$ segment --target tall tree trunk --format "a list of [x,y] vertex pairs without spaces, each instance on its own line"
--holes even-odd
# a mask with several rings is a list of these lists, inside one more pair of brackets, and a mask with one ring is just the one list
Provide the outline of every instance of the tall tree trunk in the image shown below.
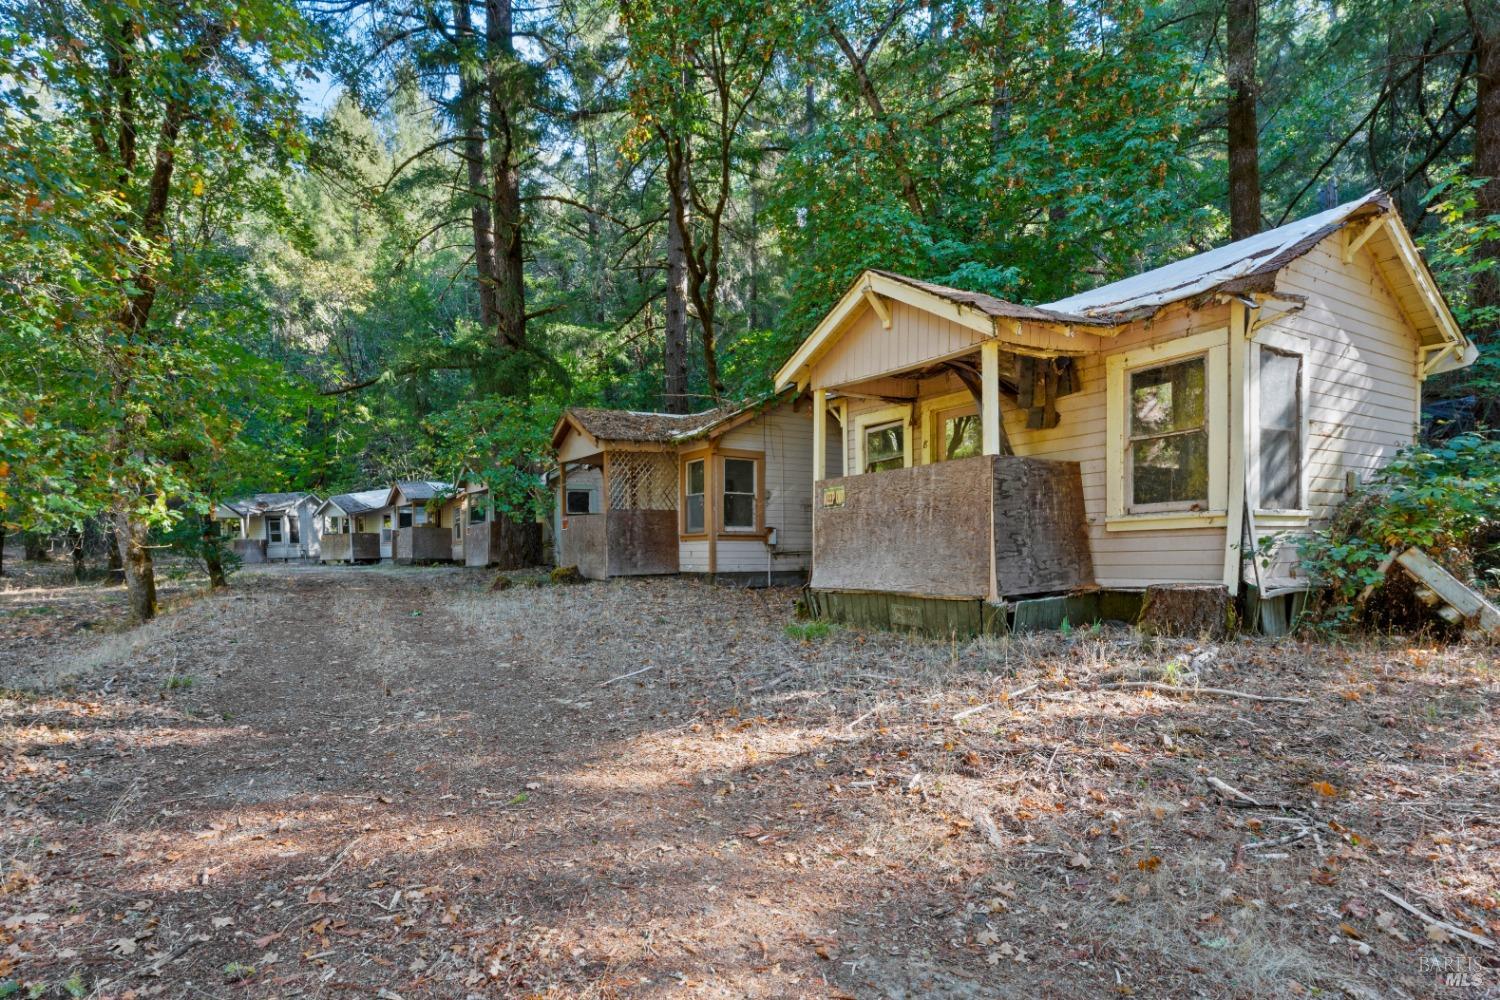
[[43,536],[36,532],[24,532],[23,537],[24,559],[29,562],[44,562],[49,560],[49,541]]
[[[1475,217],[1477,222],[1500,214],[1500,9],[1490,0],[1465,0],[1473,36],[1477,90],[1474,121],[1473,169],[1476,180],[1484,181],[1476,193]],[[1472,291],[1472,304],[1476,310],[1491,310],[1485,315],[1500,316],[1500,271],[1491,269],[1478,276]],[[1480,260],[1500,260],[1500,241],[1488,241],[1479,248]],[[1492,320],[1476,332],[1485,342],[1495,342],[1500,335],[1496,321]]]
[[[495,328],[498,313],[495,276],[495,246],[486,180],[486,158],[481,106],[483,71],[466,61],[460,68],[457,113],[464,140],[462,146],[470,210],[471,236],[474,248],[480,325],[484,330]],[[466,44],[474,38],[474,26],[469,0],[452,0],[456,36]]]
[[202,543],[203,559],[210,578],[211,589],[220,589],[227,586],[227,578],[223,564],[219,522],[209,513],[201,515],[202,523]]
[[120,510],[115,515],[116,535],[118,539],[127,588],[129,615],[131,622],[139,624],[154,618],[157,610],[153,560],[149,546],[148,528],[145,523],[134,517],[126,510]]
[[[688,285],[686,235],[683,221],[689,217],[688,196],[685,183],[672,180],[687,169],[685,162],[680,169],[669,168],[669,201],[667,243],[667,282],[665,302],[664,357],[665,378],[664,385],[665,411],[671,413],[690,413],[688,394]],[[684,149],[680,159],[687,157]]]
[[0,522],[0,577],[4,577],[4,563],[5,545],[7,533],[3,522]]
[[1256,74],[1258,45],[1258,0],[1227,0],[1226,21],[1226,81],[1228,86],[1227,137],[1229,185],[1229,202],[1232,239],[1241,239],[1258,233],[1261,228],[1261,198],[1258,155],[1257,88]]
[[106,516],[104,528],[108,576],[111,583],[118,583],[124,580],[124,569],[120,542],[113,518]]
[[80,527],[75,526],[68,531],[67,535],[71,557],[74,582],[82,582],[86,572],[84,542],[84,534]]
[[520,185],[518,124],[513,120],[512,109],[521,105],[514,45],[511,0],[486,0],[487,85],[489,104],[490,165],[492,174],[491,199],[495,231],[495,281],[498,345],[514,351],[526,347],[524,271]]
[[924,208],[906,152],[889,120],[889,116],[869,74],[865,56],[858,52],[841,29],[830,21],[828,25],[829,33],[849,63],[862,99],[883,136],[882,146],[897,175],[903,199],[916,219],[925,218]]

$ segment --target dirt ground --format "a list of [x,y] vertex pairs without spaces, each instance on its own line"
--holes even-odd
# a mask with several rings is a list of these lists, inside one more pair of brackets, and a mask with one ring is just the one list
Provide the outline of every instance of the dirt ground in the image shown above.
[[[793,624],[794,591],[739,592],[676,579],[488,590],[489,575],[459,569],[255,567],[223,595],[195,596],[185,580],[168,615],[139,630],[120,627],[120,591],[40,576],[0,582],[0,997],[1144,997],[1483,997],[1500,995],[1500,725],[1500,677],[1492,647],[1246,640],[1224,645],[1146,640],[1123,628],[958,643]],[[1205,687],[1291,700],[1264,702]],[[1188,696],[1141,684],[1198,688]]]

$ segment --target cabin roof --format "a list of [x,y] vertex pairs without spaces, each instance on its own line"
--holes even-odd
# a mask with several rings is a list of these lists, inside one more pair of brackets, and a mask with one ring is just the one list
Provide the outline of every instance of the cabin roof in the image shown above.
[[318,500],[317,495],[307,491],[295,492],[261,493],[231,501],[224,502],[223,506],[242,516],[246,516],[286,510],[297,506],[308,498]]
[[673,414],[656,412],[574,407],[565,410],[554,429],[552,440],[554,448],[559,446],[571,430],[580,430],[601,443],[615,442],[673,444],[699,439],[752,417],[763,408],[781,399],[786,393],[772,393],[734,404],[727,404],[695,414]]
[[419,481],[396,481],[390,493],[390,497],[393,502],[398,489],[401,496],[410,501],[424,501],[432,499],[451,490],[453,486],[451,482],[430,480]]
[[335,506],[348,515],[355,515],[382,509],[388,505],[387,500],[390,494],[389,489],[381,488],[331,496],[323,506]]

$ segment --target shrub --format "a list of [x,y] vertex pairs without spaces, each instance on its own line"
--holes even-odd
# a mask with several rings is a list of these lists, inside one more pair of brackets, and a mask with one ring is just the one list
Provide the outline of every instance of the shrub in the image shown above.
[[1418,546],[1460,578],[1486,586],[1500,582],[1500,465],[1500,441],[1479,433],[1467,433],[1437,444],[1405,448],[1379,474],[1343,504],[1326,529],[1308,535],[1299,543],[1304,564],[1312,579],[1326,588],[1324,611],[1337,620],[1348,619],[1362,590],[1385,579],[1379,567],[1391,551]]

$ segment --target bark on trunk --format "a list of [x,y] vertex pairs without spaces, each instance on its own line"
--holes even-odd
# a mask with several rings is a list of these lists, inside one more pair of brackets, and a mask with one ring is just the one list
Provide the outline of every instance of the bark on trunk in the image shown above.
[[[479,69],[467,66],[460,69],[457,110],[464,137],[463,152],[470,205],[471,238],[474,246],[480,326],[488,331],[495,326],[498,309],[496,300],[494,235],[487,195],[485,142],[480,110],[483,75]],[[456,34],[462,39],[472,38],[474,29],[470,0],[454,0],[453,7]]]
[[224,570],[219,525],[218,521],[210,514],[205,514],[200,516],[202,521],[202,537],[203,559],[210,578],[211,589],[220,589],[227,586],[227,578]]
[[1258,44],[1258,0],[1228,0],[1226,14],[1227,36],[1226,79],[1228,87],[1227,134],[1229,181],[1229,203],[1232,239],[1241,239],[1258,233],[1261,228],[1261,198],[1258,156],[1257,89],[1256,72]]
[[107,569],[110,582],[117,583],[123,580],[124,570],[118,534],[113,520],[106,517],[105,534],[105,539],[107,559]]
[[869,74],[865,58],[857,51],[844,33],[835,25],[829,23],[829,33],[848,62],[863,100],[884,137],[883,147],[897,175],[904,201],[917,219],[925,218],[925,212],[909,162],[889,119],[888,114]]
[[519,105],[519,95],[514,92],[516,74],[511,0],[488,0],[486,7],[487,75],[492,182],[491,190],[496,258],[495,284],[498,344],[513,351],[526,347],[523,243],[518,140],[511,107]]
[[75,527],[69,530],[68,535],[74,581],[81,582],[84,578],[86,572],[84,542],[84,535],[81,528]]
[[[1485,183],[1476,191],[1476,222],[1500,214],[1500,9],[1485,0],[1468,0],[1468,13],[1474,40],[1477,92],[1474,121],[1474,175]],[[1500,272],[1492,270],[1477,276],[1472,293],[1472,304],[1476,310],[1500,311]],[[1481,342],[1494,343],[1500,339],[1499,323],[1492,321],[1474,331]],[[1492,260],[1500,258],[1500,241],[1488,241],[1480,247],[1479,258]],[[1489,404],[1492,416],[1500,415],[1500,404],[1492,400]]]
[[134,518],[125,510],[116,513],[115,523],[127,588],[129,615],[132,623],[141,624],[155,617],[157,609],[153,559],[149,546],[148,529],[144,523]]
[[4,524],[0,524],[0,577],[4,577],[4,558],[6,537],[7,533],[3,525]]
[[687,360],[688,354],[688,319],[687,315],[688,281],[684,227],[679,220],[687,217],[686,194],[678,183],[676,192],[669,194],[670,208],[668,214],[667,249],[667,282],[665,312],[664,364],[665,370],[664,393],[665,411],[671,413],[689,413]]

